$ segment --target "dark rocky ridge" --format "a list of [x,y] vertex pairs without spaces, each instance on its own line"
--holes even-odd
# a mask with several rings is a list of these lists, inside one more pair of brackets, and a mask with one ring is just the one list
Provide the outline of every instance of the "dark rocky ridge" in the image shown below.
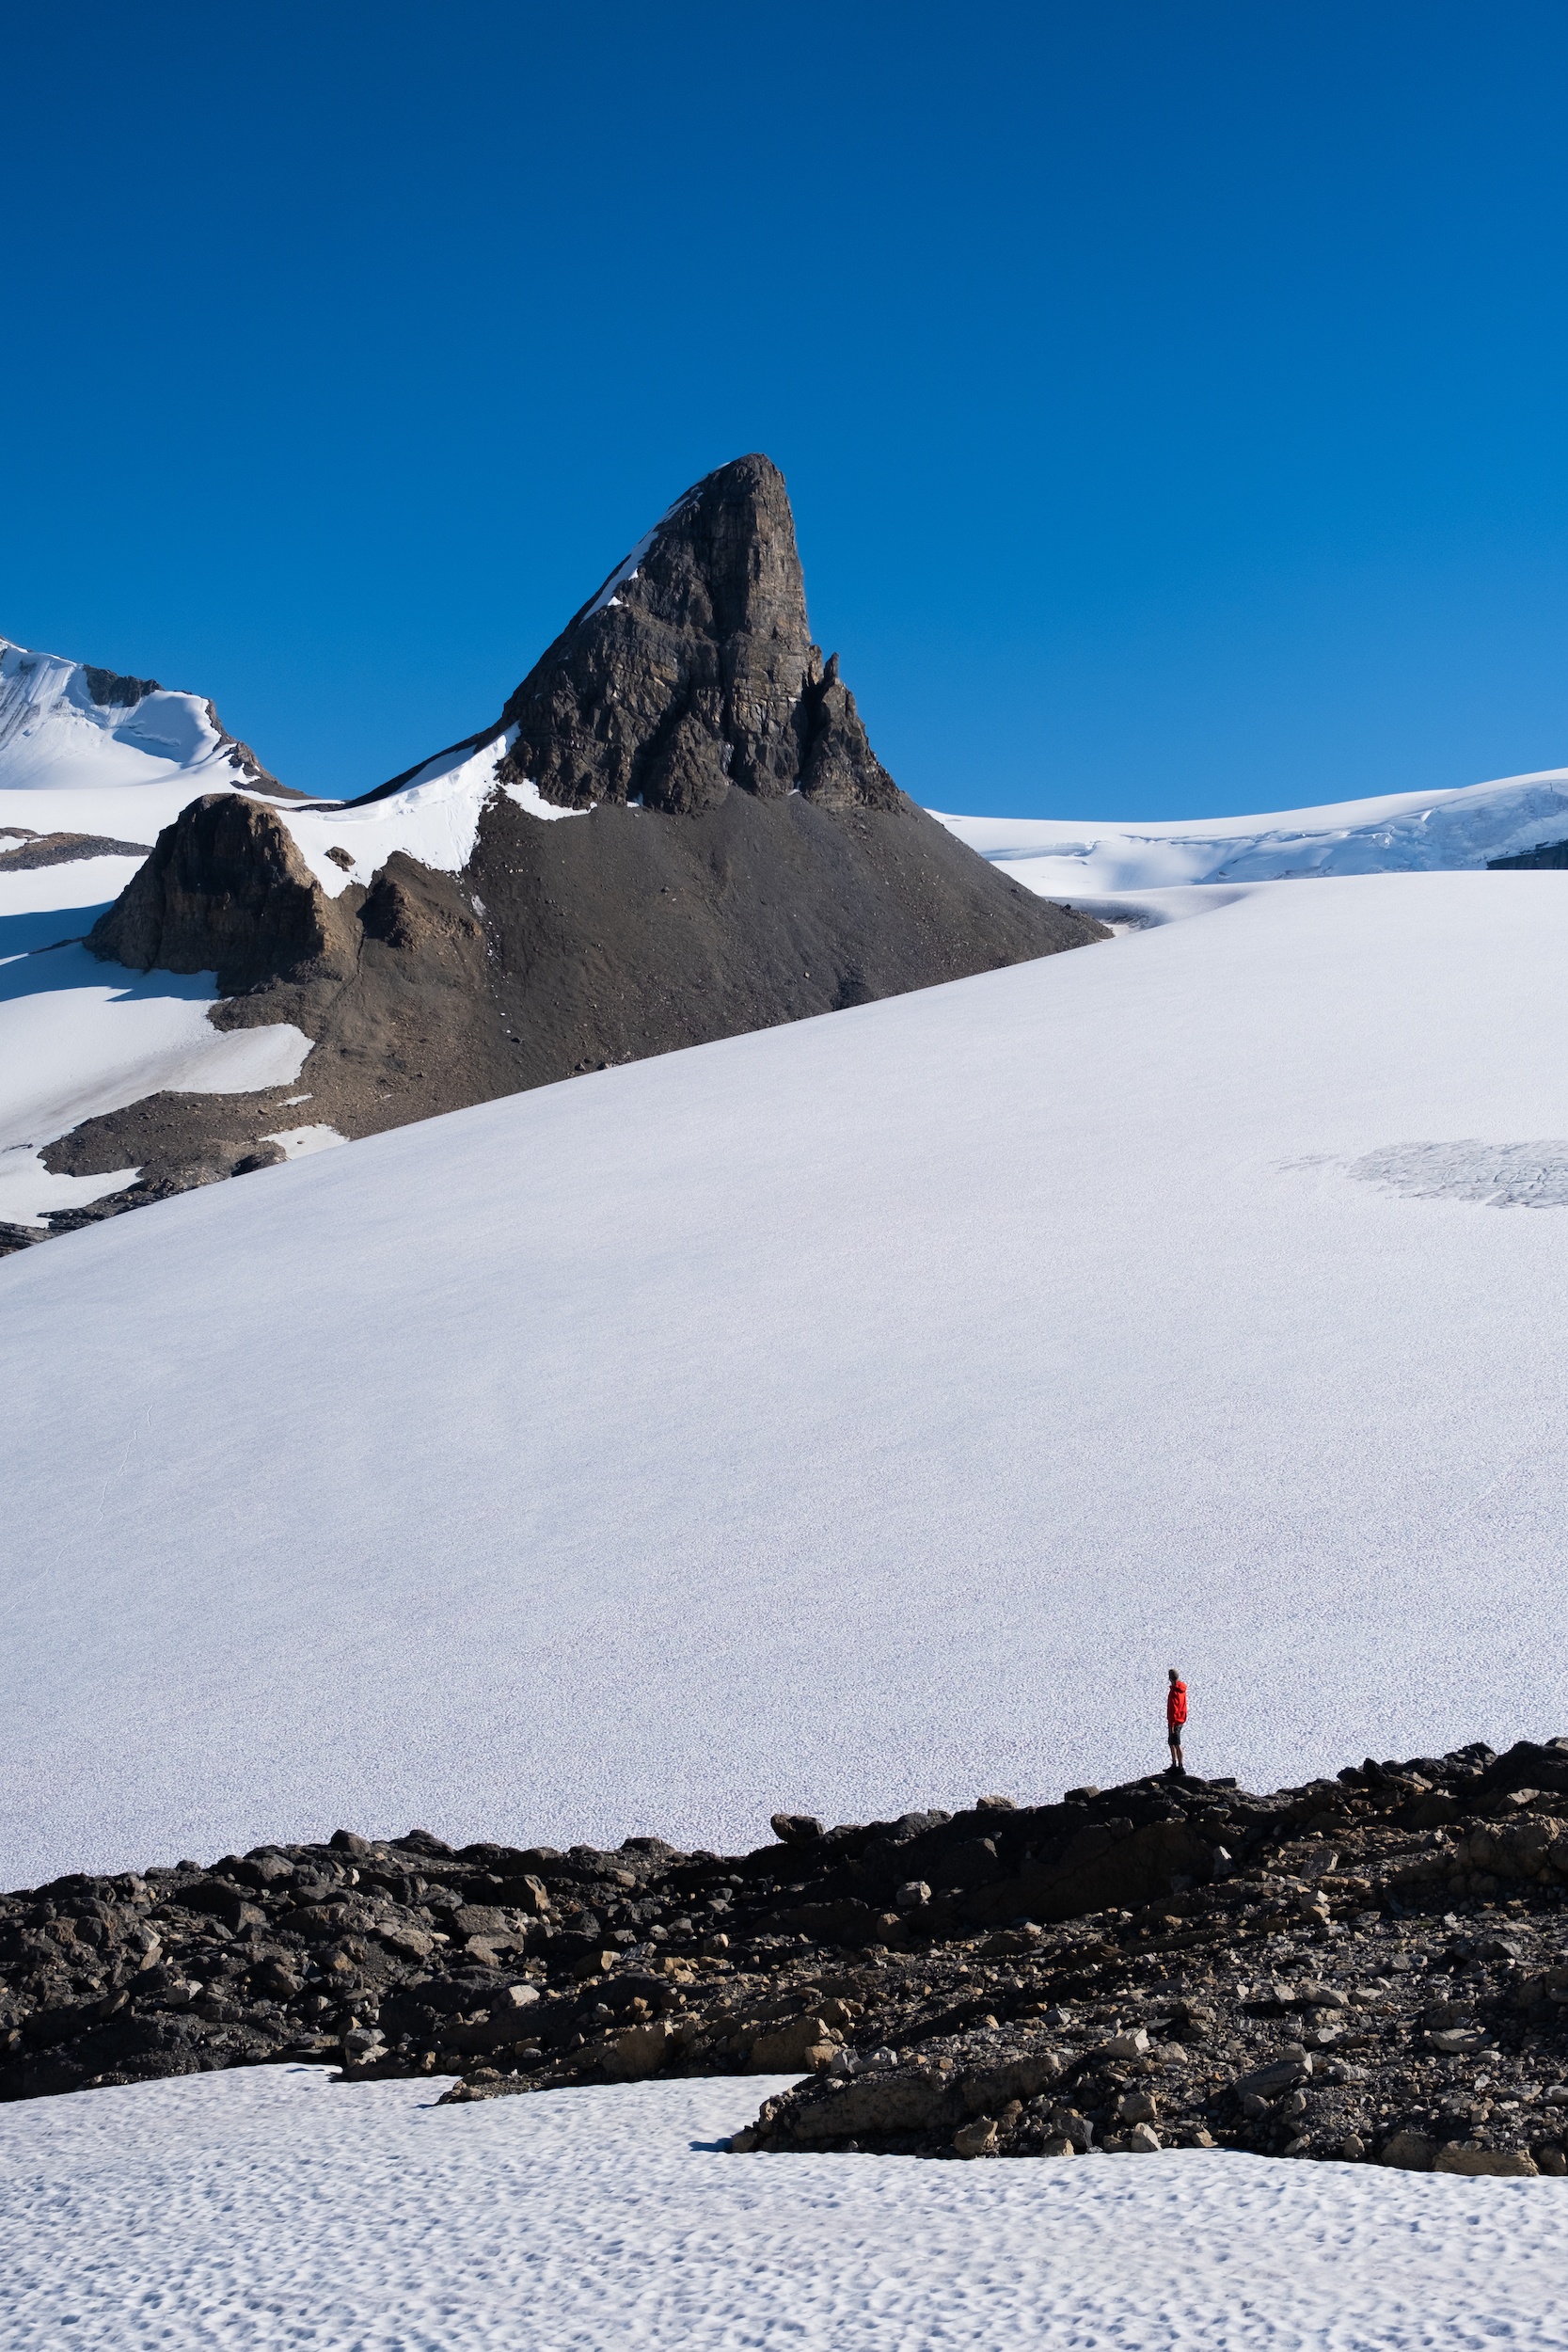
[[1365,1766],[1270,1796],[1167,1774],[1037,1807],[983,1797],[972,1810],[832,1829],[780,1814],[774,1843],[733,1858],[634,1837],[615,1851],[449,1847],[421,1832],[377,1843],[340,1831],[328,1846],[263,1847],[213,1865],[58,1883],[0,1899],[0,2096],[17,2098],[272,2059],[337,2060],[345,2080],[457,2074],[449,2100],[672,2074],[800,2073],[734,2146],[1018,2157],[1202,2145],[1451,2171],[1568,2172],[1568,1740]]
[[[543,822],[497,791],[484,809],[471,862],[459,877],[433,871],[396,852],[365,888],[325,894],[274,811],[243,796],[211,795],[186,808],[88,939],[95,951],[137,969],[215,970],[225,1003],[211,1016],[225,1028],[292,1021],[315,1042],[297,1083],[260,1096],[157,1096],[86,1123],[45,1152],[52,1173],[143,1169],[133,1188],[49,1221],[62,1231],[277,1157],[266,1136],[304,1119],[354,1137],[625,1061],[853,1006],[1106,938],[1101,925],[1028,893],[977,857],[899,792],[872,752],[850,693],[809,639],[803,584],[784,480],[765,457],[745,457],[696,485],[652,535],[635,569],[578,613],[474,747],[519,730],[499,774],[587,816]],[[291,1115],[285,1093],[310,1098]]]
[[1488,861],[1488,870],[1560,869],[1568,866],[1568,839],[1555,842],[1538,844],[1532,850]]
[[20,846],[10,849],[0,848],[0,873],[38,869],[105,856],[149,856],[150,845],[72,832],[55,832],[41,835],[32,829],[8,825],[0,829],[5,834],[21,834]]

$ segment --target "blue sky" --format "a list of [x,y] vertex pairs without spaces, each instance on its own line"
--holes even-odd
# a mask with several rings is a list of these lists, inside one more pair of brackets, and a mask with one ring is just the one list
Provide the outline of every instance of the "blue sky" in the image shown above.
[[1562,8],[1388,2],[968,8],[343,6],[227,9],[155,4],[26,11],[7,28],[0,633],[204,691],[285,780],[319,793],[362,789],[488,719],[578,602],[682,486],[740,451],[766,449],[790,479],[817,636],[840,656],[887,765],[929,805],[1019,814],[1195,816],[1445,785],[1568,761],[1568,469]]

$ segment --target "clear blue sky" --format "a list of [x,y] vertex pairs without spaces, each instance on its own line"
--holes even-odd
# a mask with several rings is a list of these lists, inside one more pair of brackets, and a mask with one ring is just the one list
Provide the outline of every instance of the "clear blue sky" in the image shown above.
[[285,780],[319,793],[361,789],[486,721],[578,603],[682,486],[732,454],[765,449],[790,479],[817,636],[838,650],[886,763],[927,804],[1018,814],[1193,816],[1448,784],[1568,761],[1567,12],[1560,6],[1199,0],[994,7],[330,5],[87,5],[21,12],[6,28],[0,633],[203,691]]

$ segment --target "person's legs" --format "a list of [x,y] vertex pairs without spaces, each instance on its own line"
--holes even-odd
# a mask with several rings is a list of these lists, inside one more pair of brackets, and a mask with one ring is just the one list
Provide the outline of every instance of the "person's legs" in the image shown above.
[[1180,1729],[1174,1729],[1168,1735],[1168,1742],[1171,1757],[1170,1770],[1172,1773],[1179,1774],[1184,1772],[1184,1764]]

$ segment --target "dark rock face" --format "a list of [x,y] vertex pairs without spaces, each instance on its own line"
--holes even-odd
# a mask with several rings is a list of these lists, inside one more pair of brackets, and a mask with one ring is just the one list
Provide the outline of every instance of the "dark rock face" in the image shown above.
[[1561,869],[1568,866],[1568,841],[1538,844],[1533,850],[1512,856],[1488,861],[1488,870]]
[[163,691],[157,680],[140,678],[114,673],[91,664],[83,664],[81,669],[92,699],[100,707],[134,707],[149,695]]
[[149,856],[150,845],[64,831],[40,835],[31,829],[7,827],[8,832],[24,834],[19,847],[0,852],[0,873],[38,869],[107,856]]
[[502,777],[534,782],[546,799],[572,808],[641,799],[647,808],[691,815],[714,806],[733,785],[768,800],[799,788],[829,806],[892,809],[903,799],[872,753],[852,697],[810,640],[803,581],[784,478],[767,457],[752,454],[721,468],[685,495],[641,550],[629,577],[614,576],[544,655],[506,706],[501,724],[519,729]]
[[1364,1766],[1271,1797],[1167,1774],[1035,1807],[998,1803],[826,1829],[807,1816],[779,1814],[774,1842],[731,1858],[636,1836],[615,1850],[446,1846],[421,1830],[384,1843],[354,1835],[110,1878],[75,1877],[0,1898],[0,2098],[283,2058],[340,2061],[346,2079],[457,2074],[449,2101],[671,2074],[803,2073],[731,2146],[788,2151],[877,2150],[973,2159],[1212,2146],[1461,2173],[1568,2172],[1568,1740]]
[[225,994],[247,990],[283,972],[296,974],[347,949],[349,937],[333,903],[320,890],[279,817],[263,803],[227,792],[199,797],[159,834],[150,856],[90,933],[87,944],[95,954],[139,971],[159,968],[184,974],[214,970]]

